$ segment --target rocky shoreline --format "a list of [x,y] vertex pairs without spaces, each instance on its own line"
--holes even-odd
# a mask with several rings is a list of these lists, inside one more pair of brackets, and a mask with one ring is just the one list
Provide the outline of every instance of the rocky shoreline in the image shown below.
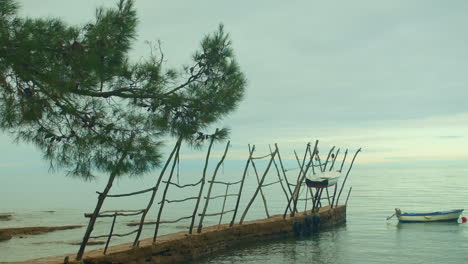
[[21,237],[31,235],[35,235],[52,232],[60,230],[65,230],[72,229],[81,228],[85,225],[67,225],[65,226],[45,226],[25,227],[5,228],[1,228],[0,231],[0,241],[5,241],[10,239],[13,237]]

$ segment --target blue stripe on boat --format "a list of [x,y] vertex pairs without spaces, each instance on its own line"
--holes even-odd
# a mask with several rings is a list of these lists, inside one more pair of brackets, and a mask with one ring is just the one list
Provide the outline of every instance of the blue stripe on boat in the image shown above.
[[443,211],[439,212],[421,213],[403,213],[400,215],[405,216],[426,216],[437,215],[441,215],[455,213],[460,213],[464,211],[464,209],[456,209],[458,210]]

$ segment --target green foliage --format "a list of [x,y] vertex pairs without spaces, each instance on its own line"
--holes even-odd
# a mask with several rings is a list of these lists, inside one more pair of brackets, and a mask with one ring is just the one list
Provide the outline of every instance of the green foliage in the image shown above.
[[[132,0],[120,0],[116,8],[97,10],[95,21],[82,27],[67,25],[59,19],[38,19],[20,18],[16,16],[17,4],[12,0],[0,0],[0,128],[15,135],[18,140],[36,144],[53,167],[69,169],[70,174],[88,179],[93,177],[92,171],[113,172],[119,175],[139,175],[160,165],[161,157],[161,139],[167,135],[183,137],[195,146],[206,138],[202,131],[234,110],[243,97],[246,80],[234,58],[229,37],[221,25],[215,33],[205,36],[201,43],[201,49],[193,55],[193,65],[185,66],[180,70],[164,69],[162,54],[149,56],[146,61],[131,63],[127,55],[136,35],[137,18]],[[227,137],[227,129],[216,131],[214,137],[221,139]]]

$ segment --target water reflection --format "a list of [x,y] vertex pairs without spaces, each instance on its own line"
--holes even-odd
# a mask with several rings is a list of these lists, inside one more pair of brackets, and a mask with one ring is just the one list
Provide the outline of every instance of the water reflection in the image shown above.
[[308,236],[295,239],[283,239],[266,242],[248,243],[231,248],[216,255],[188,263],[194,264],[222,263],[266,263],[270,264],[295,263],[309,263],[328,264],[343,263],[340,259],[342,254],[340,254],[340,246],[338,242],[340,238],[340,234],[344,233],[345,229],[345,224],[335,229],[323,231],[319,233],[315,233]]

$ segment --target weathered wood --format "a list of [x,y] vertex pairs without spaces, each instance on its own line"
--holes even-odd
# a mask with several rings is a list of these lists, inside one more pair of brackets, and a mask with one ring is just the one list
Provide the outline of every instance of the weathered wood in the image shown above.
[[[270,216],[268,210],[268,208],[265,196],[263,192],[262,187],[260,183],[260,178],[259,178],[257,169],[254,161],[252,159],[252,166],[254,170],[255,175],[257,180],[258,185],[259,183],[259,188],[263,203],[265,211],[267,218],[271,217]],[[249,146],[249,151],[250,149],[250,144]]]
[[[307,155],[308,150],[310,153],[310,143],[308,143],[306,149],[302,163],[303,164],[299,164],[300,170],[298,176],[297,183],[297,187],[296,185],[293,197],[293,211],[290,216],[294,216],[297,211],[297,199],[299,198],[300,190],[302,183],[303,183],[306,176],[309,168],[313,161],[312,156],[311,157],[306,168],[306,171],[304,171],[304,167],[306,159],[305,159]],[[318,142],[317,140],[314,147],[314,153],[315,153]],[[299,161],[296,151],[295,153],[294,151],[297,162],[299,163]]]
[[320,171],[323,171],[323,167],[322,167],[323,165],[320,158],[318,149],[315,149],[313,153],[311,151],[309,147],[309,153],[312,160],[314,159],[314,155],[315,156],[317,161],[318,161],[318,165],[313,165],[312,166],[313,172],[315,175],[314,167],[318,167],[317,166],[320,168]]
[[203,197],[206,199],[214,199],[226,197],[236,197],[239,195],[237,194],[229,194],[225,195],[220,195],[214,196],[207,198],[209,197]]
[[[121,234],[114,234],[111,236],[116,237],[123,237],[131,235],[139,231],[138,230],[138,229],[131,231],[127,233]],[[99,235],[101,236],[97,236],[89,237],[93,239],[108,237],[108,235]]]
[[117,176],[118,170],[117,168],[119,168],[128,154],[128,150],[124,150],[121,155],[114,170],[110,174],[108,181],[104,190],[98,197],[98,201],[92,216],[90,218],[87,229],[84,235],[83,239],[76,257],[77,260],[81,260],[85,250],[87,244],[93,230],[98,215],[106,197],[112,186],[116,176]]
[[177,187],[180,188],[193,187],[198,185],[201,184],[202,180],[200,180],[197,182],[192,184],[180,185],[176,183],[171,182],[163,181],[163,183],[168,183]]
[[[334,206],[334,204],[336,196],[337,188],[338,184],[335,184],[334,187],[334,189],[332,201],[330,205],[332,209]],[[340,152],[340,148],[338,148],[337,152],[336,152],[331,166],[330,167],[329,171],[332,171],[333,168],[336,160]]]
[[262,188],[264,187],[267,187],[275,184],[283,182],[281,181],[283,180],[280,180],[266,184],[264,184],[263,183]]
[[335,146],[333,146],[330,150],[328,154],[323,168],[323,172],[326,171],[326,170],[328,163],[330,157],[332,153],[335,148]]
[[[144,209],[140,209],[142,210],[122,210],[112,211],[119,216],[133,216],[141,214],[146,210]],[[103,212],[96,217],[112,217],[115,215],[113,214],[106,214]],[[84,217],[89,218],[93,216],[93,214],[91,213],[86,213]],[[134,212],[132,213],[123,213],[125,212]],[[109,212],[113,212],[111,211],[106,211]]]
[[106,254],[110,241],[111,240],[114,228],[117,216],[117,213],[114,213],[113,221],[111,227],[110,232],[107,239],[104,250],[103,254],[106,255]]
[[361,148],[359,148],[356,152],[353,158],[349,167],[346,175],[341,186],[338,196],[336,200],[336,205],[338,205],[340,196],[341,196],[342,191],[346,182],[350,172],[352,168],[356,157],[361,150]]
[[133,248],[138,246],[138,242],[143,228],[143,224],[145,221],[146,216],[149,211],[153,205],[156,194],[161,182],[164,175],[168,166],[172,160],[175,153],[180,146],[182,142],[182,137],[179,137],[164,166],[162,170],[159,175],[148,203],[144,213],[142,214],[138,231],[133,244]]
[[347,206],[348,202],[348,200],[350,196],[352,189],[352,188],[351,186],[347,196],[345,203],[345,206]]
[[[280,184],[286,199],[286,202],[289,198],[288,194],[284,186],[278,166],[275,159],[274,161],[273,159],[273,163],[277,173],[278,181]],[[272,150],[270,144],[269,147],[270,153],[272,153]],[[264,185],[264,187],[267,186],[269,185]],[[291,207],[290,210],[292,210]],[[287,184],[287,179],[286,182]],[[278,156],[279,158],[279,155]]]
[[[131,196],[144,193],[151,191],[152,191],[156,188],[152,187],[154,188],[151,188],[135,192],[130,193],[122,194],[107,195],[107,197],[122,197]],[[96,191],[97,194],[101,194],[101,192],[98,192]]]
[[250,201],[247,205],[245,210],[241,218],[239,223],[242,224],[248,211],[250,208],[260,190],[262,185],[271,166],[272,162],[275,157],[277,153],[277,149],[276,148],[272,155],[265,171],[253,196]]
[[[196,197],[190,197],[182,199],[169,200],[167,199],[166,198],[165,202],[170,203],[179,202],[183,202],[189,200],[194,200],[198,198],[199,197],[194,196]],[[162,202],[162,201],[158,203],[159,204],[163,203]]]
[[[225,198],[224,198],[221,212],[224,212],[226,201],[228,193],[228,192],[230,185],[226,185],[225,196]],[[219,221],[218,226],[221,224],[223,216],[223,214],[221,214],[220,217]],[[237,196],[239,196],[238,194]]]
[[[309,168],[312,167],[313,155],[311,155],[310,156],[309,161],[305,171],[304,173],[302,166],[299,174],[303,174],[300,180],[298,180],[298,184],[297,184],[293,193],[293,194],[288,202],[288,207],[291,202],[294,202],[293,211],[289,216],[294,217],[295,213],[297,210],[297,200],[299,195],[300,187],[304,181],[305,178],[307,174]],[[318,140],[316,140],[314,147],[314,149],[313,153],[314,155],[317,150]],[[283,215],[283,220],[284,218],[285,220],[288,208],[287,206]],[[307,148],[306,149],[306,154],[308,150],[311,153],[310,148],[310,143],[309,143]],[[297,153],[296,156],[297,158]]]
[[[171,184],[167,183],[164,190],[162,199],[161,200],[162,202],[158,212],[157,221],[153,237],[153,242],[157,241],[156,240],[159,229],[160,221],[163,209],[165,204],[164,202],[166,199],[167,193],[170,185]],[[174,156],[175,157],[172,163],[171,171],[169,176],[167,182],[171,182],[174,172],[175,167],[177,163],[176,161],[179,155],[179,153],[181,145],[182,138],[180,136],[180,138],[176,145],[176,148]]]
[[209,181],[210,185],[208,190],[207,197],[205,197],[205,204],[202,212],[197,230],[198,233],[200,233],[202,229],[203,220],[209,204],[210,199],[214,199],[218,197],[210,198],[213,185],[215,181],[217,174],[218,171],[220,167],[223,163],[229,149],[230,144],[229,140],[227,143],[222,157],[218,163],[213,174],[211,181]]
[[[198,211],[199,204],[202,197],[204,187],[205,183],[206,173],[208,165],[212,147],[215,138],[216,137],[212,136],[210,142],[205,160],[205,164],[204,167],[201,181],[202,181],[199,191],[198,198],[193,211],[192,218],[189,230],[189,234],[192,234],[195,221],[196,215]],[[215,134],[219,131],[218,130],[217,128]]]
[[258,159],[263,159],[268,157],[271,156],[271,152],[270,154],[267,154],[263,156],[254,157],[250,158],[253,160]]
[[[220,212],[218,213],[204,214],[204,216],[216,216],[226,214],[232,212],[234,212],[234,208],[233,210],[225,211]],[[199,214],[199,216],[202,216],[202,214]]]
[[335,184],[334,187],[333,200],[332,198],[331,208],[335,207],[334,206],[334,204],[336,196],[338,185],[339,184]]
[[342,163],[339,171],[341,174],[343,166],[347,156],[348,150],[349,149],[346,149],[344,157],[342,161]]
[[330,206],[331,206],[331,202],[329,193],[328,188],[329,187],[324,188],[326,189],[327,199]]
[[340,149],[339,147],[333,158],[332,165],[330,167],[329,171],[332,171],[333,168],[336,160],[339,154],[340,150]]
[[193,218],[192,217],[192,215],[189,216],[181,217],[175,220],[170,220],[158,221],[157,223],[163,224],[172,223],[176,223],[182,220],[189,219]]
[[246,163],[243,174],[241,184],[239,188],[238,196],[236,204],[234,213],[231,221],[230,226],[231,227],[234,225],[241,197],[245,180],[245,178],[249,165],[251,161],[251,158],[255,150],[255,145],[253,145]]
[[285,170],[283,165],[282,160],[280,153],[279,148],[275,142],[275,147],[278,151],[278,157],[281,169],[283,174],[283,178],[285,179],[287,187],[288,187],[289,192],[289,196],[292,196],[292,191],[289,185],[289,182],[286,175],[286,170]]
[[227,185],[233,185],[238,184],[242,182],[242,180],[240,180],[236,182],[230,182],[214,181],[207,181],[210,183],[222,184]]

